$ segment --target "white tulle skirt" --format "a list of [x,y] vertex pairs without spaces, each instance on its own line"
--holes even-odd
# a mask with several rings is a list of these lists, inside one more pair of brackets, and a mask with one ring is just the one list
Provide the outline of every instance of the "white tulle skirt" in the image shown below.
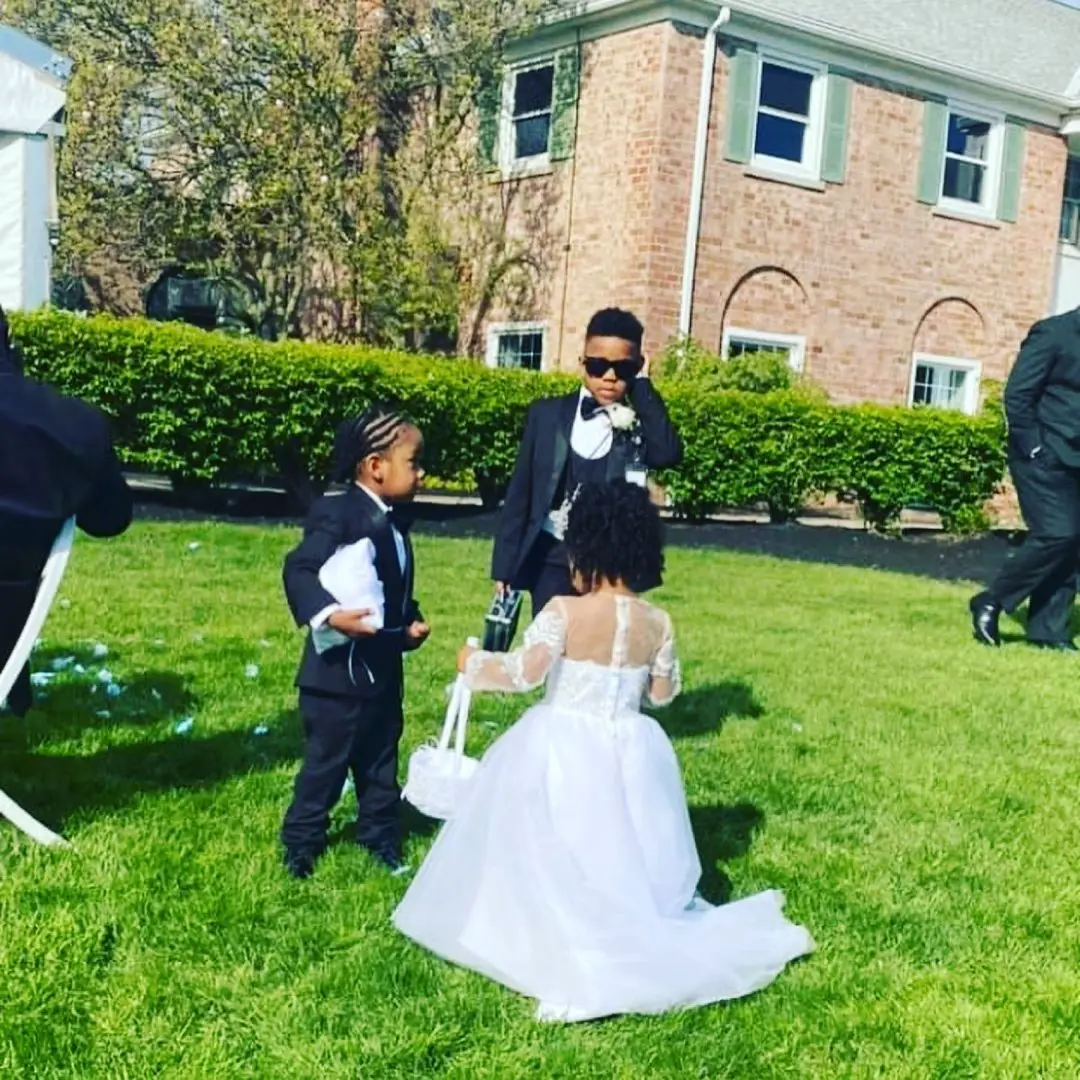
[[540,703],[490,748],[457,815],[441,832],[392,919],[399,930],[433,952],[537,1000],[540,1019],[585,1020],[623,1013],[654,1014],[748,995],[772,982],[789,962],[815,948],[807,931],[783,918],[783,895],[773,890],[714,908],[695,895],[701,871],[675,753],[659,724],[641,713],[624,713],[614,722]]

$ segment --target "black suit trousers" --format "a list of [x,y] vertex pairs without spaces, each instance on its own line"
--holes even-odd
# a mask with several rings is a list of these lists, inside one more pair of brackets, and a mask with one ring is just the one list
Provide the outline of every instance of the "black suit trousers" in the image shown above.
[[1070,621],[1077,588],[1077,574],[1080,567],[1080,469],[1065,466],[1045,447],[1034,459],[1016,458],[1010,460],[1010,470],[1028,532],[1027,536],[1017,552],[1009,557],[988,591],[991,598],[1010,613],[1030,598],[1027,632],[1030,641],[1044,643],[1055,643],[1071,640]]
[[357,801],[357,843],[376,851],[395,851],[400,841],[400,791],[397,781],[399,743],[403,728],[401,686],[391,684],[383,694],[365,699],[300,691],[300,707],[305,739],[304,758],[294,786],[294,796],[283,823],[281,838],[287,848],[306,848],[321,851],[326,844],[331,811],[339,799],[350,770],[354,779]]

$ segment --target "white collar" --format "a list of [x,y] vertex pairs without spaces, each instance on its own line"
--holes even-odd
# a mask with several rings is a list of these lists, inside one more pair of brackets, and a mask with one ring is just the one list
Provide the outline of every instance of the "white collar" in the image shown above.
[[384,514],[390,513],[390,509],[386,503],[377,494],[360,482],[356,482],[355,486],[369,497]]

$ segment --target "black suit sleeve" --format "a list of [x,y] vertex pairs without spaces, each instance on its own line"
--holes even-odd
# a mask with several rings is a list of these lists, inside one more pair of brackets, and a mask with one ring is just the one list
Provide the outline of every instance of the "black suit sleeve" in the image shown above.
[[505,497],[494,541],[491,571],[493,581],[510,583],[518,568],[517,564],[529,519],[532,491],[532,459],[540,425],[536,405],[528,410],[522,441]]
[[1008,424],[1009,438],[1015,453],[1028,459],[1041,442],[1038,418],[1038,405],[1045,385],[1058,354],[1058,341],[1052,325],[1045,321],[1033,325],[1022,344],[1015,364],[1007,381],[1003,399]]
[[665,404],[649,378],[638,378],[632,386],[632,401],[640,421],[645,448],[646,466],[651,469],[671,468],[681,463],[683,456],[683,447],[681,439],[670,420]]
[[335,504],[341,496],[322,497],[314,503],[305,522],[303,537],[299,545],[286,556],[283,571],[284,587],[288,604],[298,626],[306,627],[316,615],[328,607],[337,604],[337,600],[319,582],[319,570],[341,545],[343,533],[339,509]]
[[131,491],[124,478],[121,465],[110,442],[91,488],[82,505],[76,509],[76,525],[88,535],[100,538],[114,537],[123,533],[131,524],[133,513],[133,500]]

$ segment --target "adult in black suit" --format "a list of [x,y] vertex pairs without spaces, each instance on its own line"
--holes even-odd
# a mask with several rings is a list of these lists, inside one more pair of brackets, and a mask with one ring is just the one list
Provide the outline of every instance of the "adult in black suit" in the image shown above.
[[[304,758],[281,832],[287,870],[293,877],[307,878],[325,847],[330,815],[351,769],[358,803],[357,842],[393,871],[402,868],[399,831],[400,791],[397,782],[398,745],[403,729],[403,653],[419,647],[429,634],[413,595],[414,559],[400,505],[411,500],[422,479],[420,431],[402,415],[376,405],[343,429],[338,442],[339,480],[349,485],[344,494],[323,496],[311,507],[300,544],[285,559],[283,578],[288,604],[299,627],[336,629],[347,640],[320,653],[309,635],[296,681],[305,736]],[[375,632],[365,622],[370,612],[344,610],[320,582],[319,571],[338,549],[367,538],[373,543],[375,571],[383,586],[385,602],[384,626]]]
[[[583,387],[568,396],[538,401],[528,411],[522,443],[508,489],[495,538],[491,572],[499,593],[511,588],[530,590],[535,615],[553,596],[575,593],[561,533],[568,502],[582,483],[629,479],[644,484],[647,470],[673,467],[682,460],[682,445],[661,398],[646,375],[641,349],[644,328],[631,313],[612,308],[599,311],[588,324],[582,361]],[[631,583],[639,592],[657,586],[660,580]],[[633,426],[624,428],[622,423],[632,419]]]
[[[0,309],[0,665],[10,656],[35,600],[45,562],[63,523],[74,514],[78,527],[90,535],[103,538],[123,534],[132,520],[132,497],[115,454],[106,417],[95,408],[24,376],[20,358],[11,343],[6,317]],[[18,716],[25,715],[33,701],[28,669],[22,670],[8,698],[8,708]]]
[[1029,598],[1027,637],[1032,645],[1060,651],[1077,651],[1070,629],[1080,551],[1080,312],[1074,311],[1040,321],[1032,327],[1022,345],[1003,394],[1008,427],[1008,462],[1029,534],[1017,552],[1009,557],[993,583],[970,601],[974,635],[983,645],[1000,645],[998,622],[1001,611],[1011,613]]

